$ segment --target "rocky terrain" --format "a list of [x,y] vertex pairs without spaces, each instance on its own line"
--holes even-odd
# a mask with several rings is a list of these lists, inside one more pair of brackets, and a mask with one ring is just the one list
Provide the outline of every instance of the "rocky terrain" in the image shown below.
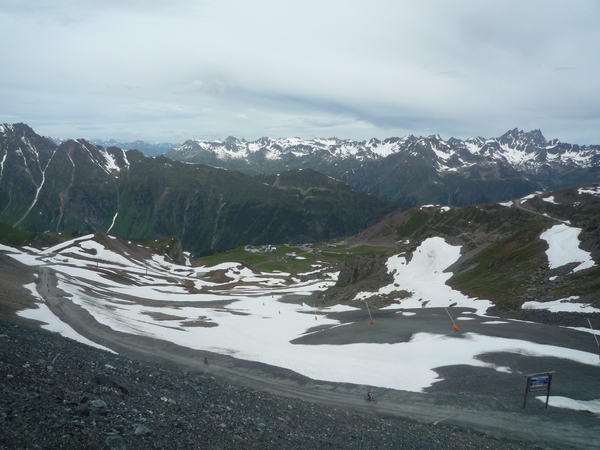
[[441,424],[429,424],[326,407],[297,399],[281,397],[226,383],[211,374],[210,365],[200,372],[192,373],[128,358],[81,344],[51,332],[2,320],[0,328],[0,449],[107,449],[196,448],[225,449],[229,448],[362,449],[525,449],[542,448],[524,443],[501,440],[467,430]]

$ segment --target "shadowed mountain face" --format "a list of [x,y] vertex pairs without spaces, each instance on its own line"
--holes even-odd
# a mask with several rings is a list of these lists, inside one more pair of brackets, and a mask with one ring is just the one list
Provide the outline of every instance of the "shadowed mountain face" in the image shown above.
[[562,143],[557,140],[547,141],[538,129],[530,132],[514,129],[497,138],[487,139],[478,137],[463,141],[452,138],[445,142],[440,136],[391,138],[381,141],[375,139],[361,142],[337,139],[322,139],[304,140],[295,138],[281,139],[262,138],[254,143],[230,137],[221,141],[209,142],[191,139],[181,146],[168,151],[165,156],[177,160],[209,164],[214,166],[238,170],[249,174],[274,173],[293,168],[310,168],[344,181],[350,186],[404,206],[413,206],[432,203],[457,206],[516,198],[541,189],[555,190],[584,185],[600,180],[600,146],[581,146]]
[[125,151],[115,147],[105,149],[81,139],[66,141],[57,146],[53,141],[38,135],[25,124],[0,125],[0,222],[22,230],[88,233],[99,230],[126,238],[144,240],[173,235],[181,238],[184,248],[197,253],[247,244],[279,243],[289,241],[315,241],[353,234],[373,224],[396,208],[393,204],[364,193],[354,191],[343,183],[311,170],[297,170],[272,178],[255,177],[202,165],[181,163],[164,157],[150,158],[135,150]]

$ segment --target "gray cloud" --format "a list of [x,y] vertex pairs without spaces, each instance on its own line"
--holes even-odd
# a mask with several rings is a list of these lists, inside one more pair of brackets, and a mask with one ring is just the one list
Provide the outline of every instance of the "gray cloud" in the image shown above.
[[600,143],[600,87],[596,81],[600,66],[600,5],[595,0],[568,2],[547,0],[478,2],[458,0],[344,2],[340,0],[292,2],[269,0],[178,1],[56,0],[5,0],[0,6],[0,61],[0,122],[24,121],[45,134],[73,137],[134,138],[158,140],[236,136],[251,139],[266,136],[377,138],[406,134],[440,134],[444,137],[498,136],[513,127],[541,129],[549,137],[583,144]]

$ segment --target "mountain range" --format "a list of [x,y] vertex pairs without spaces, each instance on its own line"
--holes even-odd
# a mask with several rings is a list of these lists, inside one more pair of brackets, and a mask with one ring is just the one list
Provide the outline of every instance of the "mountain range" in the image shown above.
[[343,140],[338,138],[305,140],[296,138],[280,139],[263,138],[250,142],[232,137],[212,142],[190,139],[181,146],[167,151],[164,155],[174,160],[207,164],[251,174],[274,173],[297,168],[311,168],[345,182],[354,189],[363,191],[404,206],[413,206],[430,203],[458,206],[477,203],[501,201],[522,196],[536,190],[569,188],[600,181],[600,145],[584,146],[562,143],[555,139],[548,141],[539,130],[527,132],[514,128],[498,138],[487,139],[480,137],[464,140],[452,138],[445,141],[438,135],[423,137],[408,136],[366,141]]
[[600,146],[580,146],[546,140],[538,129],[527,133],[516,128],[494,139],[443,140],[438,136],[393,138],[360,142],[336,139],[263,139],[253,142],[233,138],[212,142],[192,140],[157,157],[150,157],[139,151],[99,146],[83,139],[66,140],[59,143],[39,135],[26,124],[0,125],[0,222],[14,228],[35,232],[85,233],[103,231],[129,239],[144,240],[175,236],[180,238],[185,249],[200,254],[247,244],[318,241],[355,234],[376,223],[399,206],[409,207],[426,204],[462,206],[517,198],[537,190],[553,190],[595,183],[600,177]]
[[[148,142],[140,140],[130,141],[124,141],[112,139],[105,140],[107,139],[92,138],[86,140],[96,146],[100,146],[104,148],[113,147],[117,147],[126,150],[138,150],[149,156],[158,156],[166,152],[171,149],[179,146],[180,145],[167,142]],[[67,140],[55,137],[47,136],[48,139],[52,140],[55,144],[59,145]]]
[[[446,408],[435,421],[447,420],[452,411],[484,410],[485,426],[514,429],[515,388],[526,374],[551,369],[558,375],[551,413],[556,437],[541,431],[535,443],[577,443],[577,449],[593,445],[598,373],[594,333],[600,326],[600,190],[597,182],[598,146],[579,147],[546,140],[539,131],[514,130],[495,140],[442,141],[438,136],[369,141],[370,152],[340,140],[318,140],[321,150],[294,153],[282,144],[279,152],[234,150],[235,138],[228,139],[232,158],[213,150],[210,165],[172,159],[76,139],[58,143],[39,135],[25,124],[2,124],[0,134],[0,318],[47,324],[59,331],[72,326],[74,334],[116,350],[131,367],[130,351],[170,364],[196,360],[192,370],[202,370],[200,356],[209,352],[214,375],[242,374],[235,380],[296,396],[302,391],[311,401],[330,391],[327,401],[354,408],[357,389],[376,385],[383,405],[407,406],[412,421],[416,405],[424,403],[425,419],[431,424],[431,406]],[[40,417],[47,417],[59,398],[65,408],[64,420],[77,415],[76,435],[84,436],[87,407],[90,381],[70,402],[51,394]],[[64,371],[64,358],[58,354],[49,359],[24,358],[12,380],[23,380],[34,368],[27,360],[37,360],[47,381]],[[271,416],[274,423],[295,423],[299,412],[286,399]],[[116,385],[111,382],[92,389],[124,405],[122,394],[102,388]],[[187,407],[185,396],[172,400],[155,394],[153,403]],[[215,167],[225,161],[256,169],[255,174]],[[14,423],[24,421],[14,414],[6,423],[14,437],[23,435]],[[89,366],[117,377],[114,365],[96,363]],[[282,244],[262,253],[241,245]],[[392,394],[396,389],[427,392],[420,397]],[[121,435],[137,440],[138,433],[118,424]],[[4,326],[6,343],[14,342],[14,326]],[[23,389],[14,385],[9,397],[23,400]],[[214,414],[222,431],[226,407]],[[48,423],[41,421],[39,436],[47,436]],[[583,410],[558,415],[563,407]],[[573,187],[555,190],[546,182]],[[287,157],[288,167],[273,172]],[[354,189],[340,179],[355,180]],[[136,369],[132,379],[144,383]],[[150,398],[141,387],[137,390],[144,399]],[[528,425],[538,431],[537,418]]]
[[334,237],[353,234],[368,227],[396,208],[394,204],[362,192],[354,191],[342,182],[312,170],[291,170],[278,175],[252,176],[199,164],[188,164],[163,157],[149,157],[136,150],[126,151],[116,147],[102,148],[82,139],[69,140],[57,145],[51,140],[37,134],[25,124],[0,125],[0,222],[18,229],[39,232],[85,233],[103,231],[128,239],[145,240],[177,235],[185,248],[197,254],[241,245],[329,240]]

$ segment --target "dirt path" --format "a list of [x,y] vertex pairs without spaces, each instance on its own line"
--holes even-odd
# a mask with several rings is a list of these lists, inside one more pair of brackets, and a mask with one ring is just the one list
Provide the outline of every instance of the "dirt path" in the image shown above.
[[537,215],[543,217],[547,219],[553,220],[557,222],[561,223],[565,222],[563,220],[552,217],[529,209],[522,206],[520,202],[520,199],[515,199],[517,200],[513,200],[513,203],[516,208],[531,214]]
[[[497,387],[506,380],[501,373],[492,375],[498,378],[484,379],[482,383],[491,383],[491,395],[474,395],[485,391],[484,387],[474,386],[470,395],[460,391],[450,382],[435,383],[440,386],[426,394],[384,389],[377,389],[378,404],[364,402],[364,395],[370,387],[350,384],[325,382],[310,379],[285,369],[191,349],[148,337],[118,332],[97,322],[86,310],[73,303],[56,288],[56,280],[52,269],[40,268],[38,290],[54,314],[87,338],[113,350],[122,355],[168,365],[176,365],[187,372],[207,372],[236,384],[284,396],[297,398],[332,407],[360,411],[369,414],[400,417],[430,423],[442,422],[470,429],[499,438],[530,442],[556,449],[583,449],[600,448],[600,419],[590,414],[555,408],[544,409],[542,403],[530,398],[527,409],[522,409],[523,391],[518,386],[504,393],[494,394]],[[462,377],[467,376],[475,383],[484,376],[489,377],[490,369],[468,367],[458,368]],[[206,366],[202,363],[204,355],[209,357],[210,365]],[[524,389],[524,378],[517,376],[519,381]],[[509,397],[498,400],[493,395]],[[591,375],[598,377],[598,370]],[[554,369],[558,362],[552,361]]]

